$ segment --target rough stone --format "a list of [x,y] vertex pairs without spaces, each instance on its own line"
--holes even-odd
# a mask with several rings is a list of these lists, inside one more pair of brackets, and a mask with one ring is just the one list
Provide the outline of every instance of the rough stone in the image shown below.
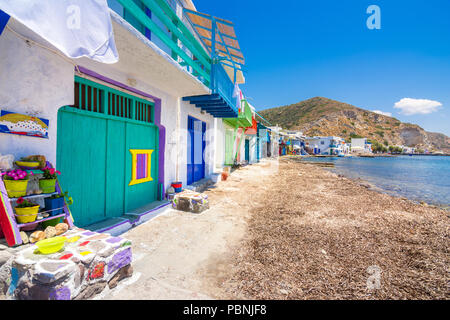
[[56,231],[56,235],[60,235],[66,232],[69,228],[68,224],[64,223],[60,223],[55,226]]
[[47,237],[46,236],[45,232],[41,231],[36,231],[31,234],[29,239],[31,243],[34,243],[38,241],[43,240]]
[[44,230],[47,239],[51,238],[56,236],[57,232],[55,227],[51,226],[48,226],[45,230],[45,232]]
[[196,192],[186,190],[176,195],[173,203],[173,207],[178,210],[187,212],[200,213],[208,209],[209,209],[209,201],[206,195]]
[[131,265],[131,264],[121,268],[111,279],[108,283],[110,289],[112,289],[116,287],[119,281],[132,276],[133,272],[133,268]]
[[97,294],[101,293],[104,289],[106,287],[107,283],[106,281],[101,281],[103,282],[97,282],[93,284],[88,286],[77,295],[74,299],[75,300],[84,300],[88,299]]
[[27,235],[24,231],[21,231],[20,234],[22,241],[23,244],[27,244],[29,243],[29,239]]
[[73,272],[77,269],[75,264],[70,261],[65,260],[63,261],[52,262],[46,261],[37,264],[36,267],[37,272],[35,273],[34,278],[40,282],[48,284],[56,281],[64,277]]
[[2,250],[4,251],[0,251],[0,266],[1,266],[7,262],[13,255],[8,251],[6,250]]

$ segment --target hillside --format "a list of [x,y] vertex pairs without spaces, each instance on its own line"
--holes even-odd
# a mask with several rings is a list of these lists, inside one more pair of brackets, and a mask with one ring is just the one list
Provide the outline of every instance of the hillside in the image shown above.
[[450,138],[443,134],[428,132],[416,124],[403,123],[392,117],[382,115],[356,107],[352,105],[321,97],[316,97],[295,104],[264,110],[259,113],[274,125],[277,124],[285,129],[302,131],[306,136],[339,136],[348,140],[353,136],[362,136],[386,145],[404,145],[421,149],[427,149],[431,151],[442,151],[450,154]]

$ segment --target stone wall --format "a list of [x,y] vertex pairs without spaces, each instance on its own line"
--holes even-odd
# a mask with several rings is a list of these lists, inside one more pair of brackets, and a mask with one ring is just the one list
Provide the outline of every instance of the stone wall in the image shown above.
[[13,258],[0,268],[0,295],[3,294],[3,298],[23,300],[59,300],[88,299],[101,292],[108,286],[113,289],[120,280],[132,275],[133,270],[131,266],[132,256],[131,242],[125,238],[111,236],[107,234],[97,233],[82,229],[75,228],[68,231],[63,235],[67,238],[65,248],[54,254],[46,255],[41,254],[36,245],[23,246],[22,249],[16,251]]

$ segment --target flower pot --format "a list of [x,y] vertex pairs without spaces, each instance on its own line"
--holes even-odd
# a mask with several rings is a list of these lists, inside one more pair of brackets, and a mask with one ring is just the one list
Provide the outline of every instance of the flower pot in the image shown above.
[[174,182],[170,185],[175,189],[175,193],[180,193],[182,190],[182,182]]
[[43,193],[55,193],[56,179],[42,179],[40,180],[39,181],[39,186]]
[[[49,215],[52,216],[63,214],[64,210],[63,209],[65,203],[64,201],[64,197],[59,197],[61,198],[45,198],[45,211],[48,211]],[[48,210],[53,210],[51,211]]]
[[4,180],[5,187],[7,191],[8,197],[12,198],[26,196],[27,187],[28,183],[28,180]]
[[21,224],[33,222],[36,220],[39,209],[39,205],[37,205],[32,207],[18,208],[16,207],[15,209],[17,222]]

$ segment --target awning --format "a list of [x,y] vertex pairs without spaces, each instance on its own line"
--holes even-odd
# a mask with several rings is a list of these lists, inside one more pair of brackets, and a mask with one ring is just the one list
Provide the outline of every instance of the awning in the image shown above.
[[212,52],[213,41],[212,37],[213,33],[213,23],[217,26],[215,36],[215,47],[216,53],[221,59],[223,65],[230,78],[234,80],[234,69],[237,69],[236,81],[239,85],[245,83],[245,79],[242,72],[242,68],[245,64],[245,60],[240,48],[233,23],[229,21],[206,14],[195,11],[184,9],[184,10],[189,21],[199,37],[207,49]]
[[71,58],[76,58],[87,57],[100,62],[107,63],[114,63],[118,61],[118,54],[115,44],[109,9],[106,0],[0,0],[0,9],[30,29],[62,52],[67,56]]

